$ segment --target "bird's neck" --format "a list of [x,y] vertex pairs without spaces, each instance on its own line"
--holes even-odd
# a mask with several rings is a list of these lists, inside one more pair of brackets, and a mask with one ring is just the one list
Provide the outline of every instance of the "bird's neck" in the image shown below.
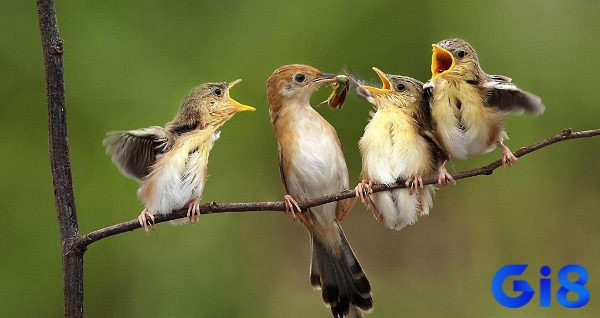
[[281,104],[270,104],[269,108],[272,125],[276,128],[283,128],[286,126],[285,123],[296,118],[304,117],[308,115],[312,115],[316,113],[310,104],[308,98],[307,100],[299,99],[295,99],[291,100],[286,100],[281,102]]
[[410,127],[415,121],[412,119],[416,117],[414,113],[408,109],[404,108],[400,108],[396,106],[386,106],[382,107],[380,106],[375,113],[371,121],[393,122],[402,126]]
[[399,116],[405,116],[409,117],[413,116],[416,111],[415,107],[412,107],[412,105],[408,105],[403,101],[396,100],[392,101],[388,100],[384,100],[378,104],[377,112],[396,114]]
[[479,66],[474,66],[470,68],[460,68],[444,76],[434,79],[434,83],[440,84],[441,83],[446,83],[450,86],[455,87],[459,87],[461,84],[466,83],[473,85],[479,82],[481,78],[485,78],[486,74]]

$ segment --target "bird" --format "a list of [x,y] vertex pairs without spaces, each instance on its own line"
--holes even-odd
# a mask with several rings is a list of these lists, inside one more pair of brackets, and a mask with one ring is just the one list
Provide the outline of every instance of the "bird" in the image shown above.
[[154,214],[166,215],[188,206],[187,218],[194,224],[199,218],[199,205],[207,178],[207,168],[209,153],[220,134],[219,128],[237,112],[246,111],[256,111],[254,107],[241,104],[229,96],[230,89],[242,80],[238,80],[231,82],[206,83],[195,87],[188,93],[173,120],[165,124],[165,127],[155,126],[134,130],[108,132],[104,142],[107,154],[111,156],[112,160],[124,175],[137,180],[140,184],[138,196],[145,205],[138,218],[140,224],[148,233],[155,220]]
[[[503,142],[508,138],[505,129],[505,120],[508,114],[520,114],[525,112],[540,116],[545,109],[540,97],[519,88],[513,83],[511,78],[501,75],[489,75],[481,68],[478,56],[472,45],[461,39],[455,38],[441,41],[432,45],[433,49],[431,66],[432,78],[424,85],[430,104],[434,129],[445,149],[451,157],[463,160],[492,151],[497,147],[502,148],[502,157],[501,161],[504,166],[511,166],[519,160]],[[447,158],[441,167],[438,181],[441,185],[453,180],[444,168]]]
[[[357,86],[357,93],[373,105],[375,110],[358,143],[362,158],[361,182],[355,187],[356,196],[369,203],[377,219],[393,230],[400,230],[408,225],[415,223],[420,215],[428,215],[433,203],[433,194],[435,189],[433,185],[423,186],[423,178],[437,177],[436,173],[444,158],[444,153],[432,129],[428,100],[424,94],[423,83],[411,77],[387,74],[377,68],[372,67],[382,82],[382,88],[365,85]],[[375,193],[372,193],[372,185],[377,184],[389,185],[404,179],[407,188]]]
[[[311,286],[321,290],[323,300],[330,309],[333,317],[362,316],[362,311],[369,311],[372,307],[371,286],[340,225],[337,218],[348,205],[346,201],[329,203],[309,208],[304,216],[296,200],[306,200],[347,190],[349,186],[348,172],[341,144],[335,129],[310,105],[310,98],[317,89],[325,84],[333,84],[346,78],[342,75],[324,73],[311,66],[298,64],[280,66],[267,80],[267,90],[270,118],[277,141],[278,147],[280,174],[287,193],[284,198],[287,211],[292,213],[300,219],[308,231],[311,239],[312,253],[310,272]],[[342,107],[337,102],[335,107]]]

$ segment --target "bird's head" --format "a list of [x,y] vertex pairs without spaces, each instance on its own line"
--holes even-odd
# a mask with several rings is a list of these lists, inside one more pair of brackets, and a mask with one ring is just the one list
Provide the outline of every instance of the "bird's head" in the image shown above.
[[442,41],[432,45],[433,49],[431,69],[432,73],[432,79],[440,78],[453,79],[457,79],[466,77],[470,77],[480,72],[480,67],[478,57],[473,47],[464,40],[456,38]]
[[235,113],[243,111],[253,111],[257,110],[253,107],[242,104],[233,99],[230,95],[230,89],[242,80],[239,79],[232,82],[206,83],[198,86],[192,89],[185,98],[178,115],[185,117],[197,117],[202,127],[218,127],[231,118]]
[[414,110],[411,108],[420,106],[423,98],[423,83],[413,78],[404,76],[386,74],[376,67],[372,67],[379,77],[382,83],[382,88],[377,88],[372,86],[364,85],[358,86],[357,91],[359,95],[365,98],[378,109],[386,107],[396,107],[407,110]]
[[269,104],[271,111],[275,111],[288,104],[309,104],[311,96],[318,88],[324,84],[332,83],[336,81],[337,74],[324,73],[317,69],[308,65],[296,64],[282,66],[273,72],[267,82],[267,92]]

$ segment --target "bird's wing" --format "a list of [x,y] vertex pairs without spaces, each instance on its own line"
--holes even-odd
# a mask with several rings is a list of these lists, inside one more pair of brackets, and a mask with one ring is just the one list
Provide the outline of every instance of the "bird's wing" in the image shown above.
[[430,108],[432,104],[433,94],[433,83],[431,80],[423,84],[423,87],[425,98],[429,105]]
[[433,122],[432,114],[433,100],[433,92],[434,86],[432,81],[431,80],[423,84],[423,95],[421,103],[421,111],[428,116],[431,128],[435,126]]
[[286,180],[285,175],[283,164],[284,164],[283,161],[282,152],[280,148],[278,152],[279,170],[281,179],[287,194],[289,192]]
[[103,142],[106,148],[107,153],[111,156],[114,163],[118,166],[122,173],[137,180],[141,180],[150,173],[150,167],[156,162],[157,156],[167,151],[172,145],[174,140],[174,136],[162,127],[155,126],[136,130],[109,132]]
[[496,107],[501,110],[507,112],[519,114],[526,112],[536,115],[543,114],[545,107],[541,102],[541,98],[526,91],[520,89],[514,84],[510,78],[500,75],[491,75],[488,80],[482,84],[485,94],[485,105],[491,107]]
[[433,94],[432,95],[433,85],[430,81],[424,84],[424,96],[421,103],[421,112],[424,118],[420,119],[420,133],[427,141],[431,145],[436,162],[441,162],[449,158],[447,151],[436,133],[431,113],[431,109]]

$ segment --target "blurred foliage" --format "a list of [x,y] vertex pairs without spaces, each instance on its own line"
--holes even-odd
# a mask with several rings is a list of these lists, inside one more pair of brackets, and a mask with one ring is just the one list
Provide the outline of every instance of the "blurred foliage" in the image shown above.
[[[376,1],[70,1],[58,1],[58,18],[65,45],[65,67],[71,156],[79,220],[82,233],[136,217],[142,207],[135,195],[136,183],[121,176],[104,152],[101,142],[106,131],[162,124],[171,119],[188,89],[202,82],[245,79],[232,94],[240,101],[258,107],[258,113],[241,113],[224,126],[222,137],[212,151],[205,200],[230,201],[278,200],[284,192],[278,176],[276,146],[266,111],[265,80],[276,67],[289,63],[306,63],[332,73],[347,67],[366,78],[377,79],[370,66],[426,80],[429,76],[430,44],[449,37],[463,37],[476,47],[486,72],[510,75],[518,85],[542,96],[548,109],[542,117],[512,117],[508,121],[509,144],[514,150],[569,127],[576,129],[598,128],[600,111],[596,81],[599,73],[600,3],[593,1]],[[370,317],[512,317],[516,316],[593,317],[599,313],[600,271],[600,184],[598,140],[587,139],[560,144],[523,158],[515,168],[498,170],[492,177],[472,178],[438,192],[433,214],[399,233],[386,230],[359,206],[343,224],[373,284],[375,309]],[[283,214],[261,213],[205,216],[197,226],[161,226],[148,237],[139,230],[92,244],[85,257],[86,316],[165,317],[328,317],[328,312],[308,283],[309,242],[303,229]],[[59,317],[62,312],[60,254],[48,160],[43,67],[34,1],[1,1],[0,12],[0,118],[3,136],[0,140],[0,205],[3,215],[0,224],[0,316]],[[554,276],[564,264],[579,263],[589,269],[592,300],[581,310],[564,310],[554,299],[552,308],[539,309],[537,296],[523,309],[509,310],[494,302],[489,285],[496,270],[508,263],[531,263],[526,276],[535,287],[541,265],[551,265]],[[368,104],[352,96],[342,112],[318,109],[339,130],[353,182],[358,181],[360,158],[356,144],[368,119]],[[500,157],[499,150],[482,157],[450,165],[455,171],[478,166]],[[324,99],[329,92],[322,90],[314,102]]]

